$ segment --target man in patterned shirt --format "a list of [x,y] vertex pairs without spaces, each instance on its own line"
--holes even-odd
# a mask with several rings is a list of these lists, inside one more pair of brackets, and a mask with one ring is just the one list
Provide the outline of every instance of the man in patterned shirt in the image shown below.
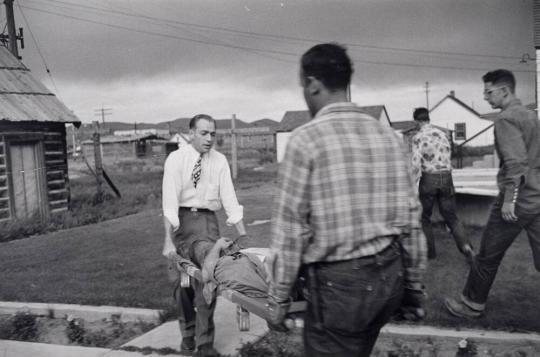
[[279,187],[274,204],[271,247],[272,253],[272,277],[269,288],[268,311],[274,325],[281,323],[288,309],[291,290],[300,276],[305,283],[307,309],[305,315],[304,342],[306,356],[369,356],[381,328],[387,322],[398,307],[405,307],[421,316],[422,292],[421,278],[426,262],[426,243],[419,224],[420,205],[414,193],[414,182],[409,172],[404,145],[391,128],[362,112],[360,108],[348,100],[347,92],[352,73],[352,64],[344,48],[336,44],[319,44],[302,55],[300,77],[305,99],[313,120],[295,130],[290,137],[280,171]]
[[420,131],[412,138],[412,161],[413,175],[419,183],[419,196],[422,206],[422,227],[428,243],[428,259],[436,258],[436,250],[434,236],[431,221],[433,207],[436,201],[441,214],[451,231],[459,251],[466,256],[468,261],[473,262],[474,252],[465,231],[456,214],[455,191],[452,178],[451,147],[448,139],[445,133],[430,124],[429,111],[425,108],[416,108],[413,114],[413,118],[420,126]]

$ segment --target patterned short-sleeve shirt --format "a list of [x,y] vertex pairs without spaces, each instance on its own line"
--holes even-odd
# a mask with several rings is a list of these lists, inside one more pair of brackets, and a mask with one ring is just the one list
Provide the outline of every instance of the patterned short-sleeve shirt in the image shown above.
[[449,171],[452,169],[451,160],[451,145],[445,133],[441,130],[429,124],[424,124],[416,135],[412,138],[412,156],[413,176],[418,180],[423,172],[430,173],[434,173],[442,171]]

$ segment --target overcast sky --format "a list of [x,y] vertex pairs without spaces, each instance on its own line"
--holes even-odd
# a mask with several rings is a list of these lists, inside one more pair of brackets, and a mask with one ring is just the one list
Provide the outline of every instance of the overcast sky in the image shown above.
[[16,25],[25,31],[25,49],[20,51],[23,61],[42,82],[52,91],[84,122],[96,121],[95,109],[112,108],[112,115],[105,117],[110,121],[157,123],[204,112],[221,119],[234,115],[248,122],[263,118],[280,120],[286,110],[305,110],[297,74],[299,57],[315,43],[335,41],[346,45],[355,64],[351,99],[360,105],[386,105],[391,121],[409,120],[414,107],[426,105],[425,82],[429,82],[429,105],[433,106],[453,89],[458,98],[483,114],[492,110],[483,101],[481,76],[488,70],[503,68],[514,70],[518,81],[518,95],[526,104],[534,101],[535,62],[519,63],[524,52],[534,58],[532,0],[212,0],[15,0]]

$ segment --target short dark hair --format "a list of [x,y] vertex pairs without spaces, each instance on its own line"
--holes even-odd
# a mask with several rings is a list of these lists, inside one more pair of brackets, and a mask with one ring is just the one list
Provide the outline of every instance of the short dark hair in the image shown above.
[[430,121],[429,113],[428,109],[423,107],[419,107],[414,110],[413,115],[414,120],[419,121]]
[[326,88],[332,91],[342,89],[346,89],[350,83],[352,75],[354,71],[352,63],[346,52],[346,48],[336,43],[326,43],[314,46],[307,51],[301,58],[301,67],[304,78],[311,76],[316,78],[322,82]]
[[516,81],[514,76],[512,72],[508,70],[502,69],[498,69],[493,71],[487,72],[482,78],[485,83],[490,82],[495,85],[505,85],[509,87],[512,93],[515,91]]
[[213,119],[210,115],[204,114],[198,114],[191,118],[191,119],[189,123],[189,129],[195,129],[198,121],[203,120],[203,119],[206,120],[213,122],[216,127],[216,122],[214,118]]

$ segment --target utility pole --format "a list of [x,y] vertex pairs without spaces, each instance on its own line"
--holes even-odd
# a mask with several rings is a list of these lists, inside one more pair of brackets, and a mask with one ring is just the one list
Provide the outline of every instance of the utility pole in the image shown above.
[[[19,35],[17,35],[16,31],[14,15],[13,6],[13,0],[4,0],[5,7],[6,11],[6,16],[8,32],[8,36],[7,40],[8,44],[8,49],[16,58],[21,59],[19,55],[18,50],[17,40],[21,40],[21,48],[24,48],[23,32],[22,28],[19,28]],[[0,39],[4,43],[6,39],[5,36],[1,36]]]
[[95,116],[101,116],[102,120],[102,124],[105,125],[105,116],[110,115],[112,115],[112,108],[103,108],[103,107],[100,109],[95,109]]
[[429,112],[430,107],[429,109],[429,82],[426,81],[425,84],[426,101],[426,107]]
[[97,188],[96,197],[96,202],[102,202],[104,194],[102,183],[103,173],[103,168],[102,164],[100,136],[99,129],[99,121],[93,121],[94,131],[93,138],[94,154],[95,172]]
[[234,181],[237,177],[237,149],[236,134],[235,125],[236,115],[234,114],[232,115],[231,124],[231,144],[232,166],[232,174]]

